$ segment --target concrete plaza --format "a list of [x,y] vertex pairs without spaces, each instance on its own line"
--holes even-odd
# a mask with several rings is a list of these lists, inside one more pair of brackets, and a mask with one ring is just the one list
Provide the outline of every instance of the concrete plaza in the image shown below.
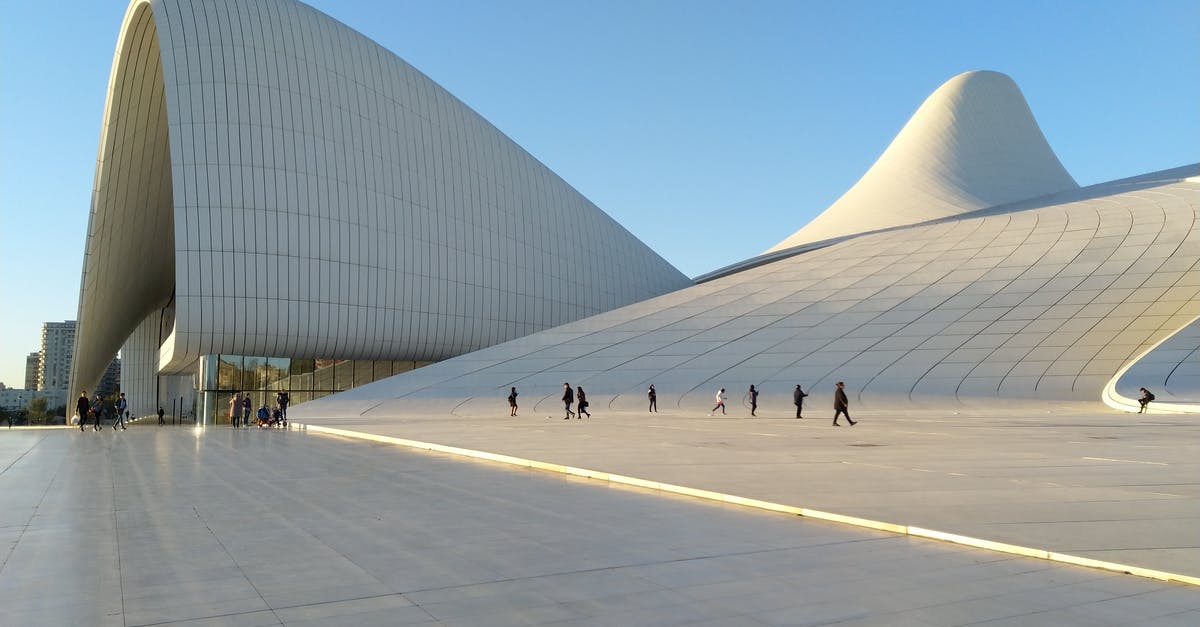
[[[136,425],[126,432],[22,431],[0,432],[0,532],[3,536],[0,625],[373,625],[426,624],[463,625],[959,625],[1110,624],[1193,625],[1200,621],[1200,588],[1091,569],[489,463],[301,432]],[[1071,485],[1064,474],[1034,478],[1035,472],[985,499],[985,484],[1012,484],[1013,465],[962,447],[969,441],[951,426],[895,419],[892,425],[865,415],[858,428],[835,430],[823,420],[597,416],[588,422],[531,415],[461,423],[418,418],[374,427],[416,438],[458,440],[460,444],[569,460],[577,466],[616,466],[708,484],[809,500],[839,494],[845,509],[900,515],[901,496],[881,497],[901,480],[868,488],[869,471],[908,459],[897,452],[941,436],[940,454],[917,469],[889,473],[905,476],[908,496],[963,522],[990,518],[999,494],[1029,493],[1039,519],[1051,519],[1049,495],[1121,489]],[[1195,446],[1195,429],[1151,416],[1136,433],[1179,434],[1162,449],[1133,448],[1173,481],[1190,471],[1171,451]],[[1035,459],[1066,446],[1063,432],[1127,433],[1045,420],[1041,425],[975,424],[980,442],[1017,430],[1045,430],[1043,447],[1020,458]],[[1156,510],[1164,528],[1195,528],[1195,466],[1188,485],[1153,487],[1180,510]],[[1163,544],[1152,548],[1118,548],[1122,557],[1161,556],[1188,566],[1189,550]],[[1151,525],[1153,498],[1137,499],[1119,527]],[[1101,533],[1098,519],[1075,528],[1078,541],[1100,546],[1123,533]],[[1115,441],[1074,434],[1089,447],[1078,457],[1110,458]],[[1097,462],[1106,484],[1118,484],[1119,469],[1142,469]],[[1018,537],[1054,525],[1031,520],[1019,527]],[[952,469],[974,460],[974,474],[959,478]],[[867,452],[886,453],[891,461],[862,459]],[[1141,447],[1158,440],[1130,436]],[[1136,471],[1124,483],[1145,481]],[[1061,482],[1059,491],[1038,482]],[[856,506],[856,497],[879,502]]]
[[753,419],[748,409],[731,402],[728,415],[707,416],[674,409],[652,414],[594,408],[592,419],[562,421],[562,403],[544,400],[516,417],[467,415],[366,419],[312,417],[314,424],[509,455],[896,524],[906,525],[1200,578],[1200,422],[1188,416],[1119,413],[1098,405],[1065,404],[1037,409],[1028,404],[991,412],[854,412],[859,426],[831,427],[831,408],[808,407],[805,420],[795,420],[793,409],[762,407]]

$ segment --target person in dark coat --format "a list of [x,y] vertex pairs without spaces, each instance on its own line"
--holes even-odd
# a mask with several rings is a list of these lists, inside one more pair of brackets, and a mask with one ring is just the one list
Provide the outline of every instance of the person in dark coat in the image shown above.
[[844,414],[851,427],[857,423],[850,418],[848,411],[848,399],[844,391],[844,382],[838,381],[836,385],[834,402],[835,414],[832,425],[839,426],[838,417]]
[[753,384],[749,387],[748,396],[751,408],[751,413],[752,417],[756,416],[757,400],[759,393]]
[[577,408],[577,418],[581,419],[584,414],[591,418],[590,412],[587,411],[588,404],[584,390],[581,386],[578,386],[576,390]]
[[1144,387],[1140,389],[1140,395],[1139,399],[1140,408],[1138,413],[1142,413],[1146,412],[1149,403],[1155,399],[1155,395]]
[[106,409],[101,395],[97,393],[94,397],[92,403],[92,413],[94,417],[94,431],[98,431],[102,430],[102,422]]
[[507,398],[508,402],[510,406],[510,416],[516,416],[518,408],[517,400],[518,393],[515,387],[511,387],[510,395]]
[[571,410],[571,406],[574,402],[574,392],[569,383],[563,383],[564,389],[562,400],[565,406],[566,415],[563,419],[569,420],[571,416],[576,414]]
[[85,423],[88,417],[88,413],[90,409],[90,403],[85,390],[82,391],[78,400],[77,401],[77,412],[79,419],[80,431],[83,432]]
[[804,393],[800,384],[797,384],[794,391],[793,398],[794,405],[796,406],[796,419],[802,419],[802,412],[803,400],[808,394]]
[[164,417],[164,409],[160,406],[157,411],[158,421],[159,425],[165,424]]
[[649,385],[648,393],[649,407],[648,411],[651,412],[657,413],[656,401],[657,397],[655,388],[653,384]]

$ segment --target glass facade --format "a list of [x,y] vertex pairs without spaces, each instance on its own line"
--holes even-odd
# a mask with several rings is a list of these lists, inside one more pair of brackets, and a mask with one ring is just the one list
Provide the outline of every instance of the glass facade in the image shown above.
[[433,362],[423,361],[381,361],[273,358],[231,355],[210,355],[201,359],[200,374],[200,414],[205,424],[230,424],[229,409],[231,399],[239,392],[251,398],[253,411],[264,404],[271,408],[275,406],[278,392],[287,390],[292,406],[411,370]]

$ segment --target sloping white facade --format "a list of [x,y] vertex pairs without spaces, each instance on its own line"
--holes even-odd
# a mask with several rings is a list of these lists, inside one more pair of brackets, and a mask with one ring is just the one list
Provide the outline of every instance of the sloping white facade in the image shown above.
[[[812,402],[823,416],[836,381],[846,381],[855,407],[884,408],[927,407],[944,409],[1055,402],[1100,402],[1110,380],[1151,348],[1193,325],[1200,312],[1200,184],[1177,174],[1174,181],[1105,184],[1064,193],[1050,200],[983,211],[935,224],[864,235],[348,391],[296,408],[297,420],[351,414],[382,417],[405,414],[483,415],[499,412],[510,385],[520,389],[530,411],[556,409],[563,381],[584,387],[594,408],[643,411],[647,385],[656,384],[659,408],[705,414],[717,389],[727,388],[734,402],[753,383],[761,392],[760,407],[788,412],[796,383],[813,393]],[[1118,392],[1130,400],[1142,385],[1157,392],[1156,411],[1200,400],[1195,372],[1196,334],[1186,334],[1136,381],[1124,380]],[[1170,377],[1189,368],[1193,378]]]
[[656,385],[659,407],[703,414],[711,409],[714,392],[724,387],[734,400],[752,384],[760,391],[760,407],[791,412],[793,387],[800,383],[820,409],[828,408],[834,382],[845,381],[857,408],[986,406],[1082,402],[1135,410],[1139,386],[1153,389],[1157,396],[1152,411],[1200,411],[1200,378],[1195,361],[1200,351],[1200,164],[1079,188],[1053,155],[1010,79],[989,71],[957,76],[935,93],[861,182],[813,223],[779,245],[781,250],[709,275],[697,285],[297,407],[297,419],[318,422],[327,416],[496,415],[510,387],[517,386],[531,411],[558,409],[562,381],[585,387],[593,408],[643,412],[647,386]]
[[867,173],[836,202],[802,228],[766,252],[771,252],[842,236],[921,222],[1072,189],[1078,187],[1048,144],[1017,85],[1006,75],[991,71],[972,71],[955,76],[929,96]]
[[124,388],[138,398],[150,397],[155,375],[190,372],[199,356],[218,353],[348,359],[438,360],[688,286],[689,280],[479,115],[404,61],[332,18],[292,0],[133,0],[128,9],[115,54],[101,137],[82,281],[72,388],[91,387],[123,343],[126,354]]

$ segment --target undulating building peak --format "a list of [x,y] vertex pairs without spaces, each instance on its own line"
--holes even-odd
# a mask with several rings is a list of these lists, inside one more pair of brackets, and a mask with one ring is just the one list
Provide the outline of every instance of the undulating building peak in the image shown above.
[[1049,145],[1016,83],[1004,73],[980,70],[961,73],[940,86],[924,102],[866,174],[840,198],[808,224],[765,252],[772,252],[822,240],[947,217],[974,210],[1073,189],[1079,187]]

